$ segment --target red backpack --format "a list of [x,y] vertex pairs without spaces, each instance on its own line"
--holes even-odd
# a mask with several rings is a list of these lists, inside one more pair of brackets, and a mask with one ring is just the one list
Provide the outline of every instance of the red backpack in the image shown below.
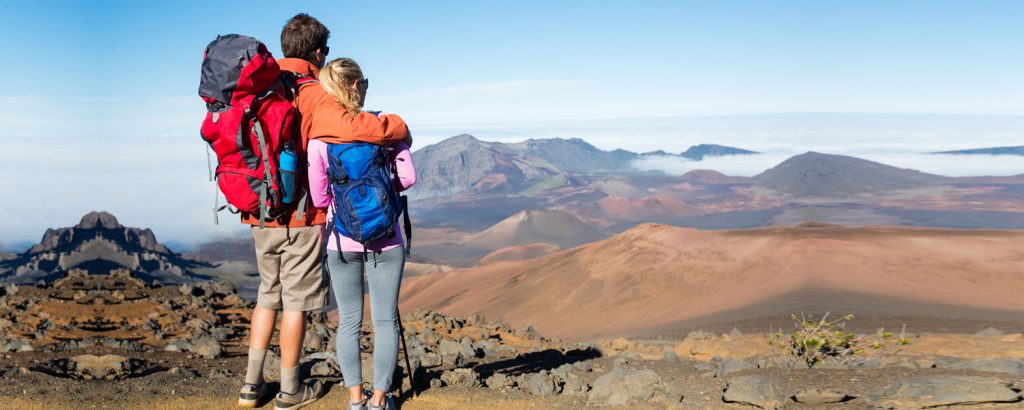
[[[218,37],[208,45],[203,58],[199,94],[205,102],[208,110],[200,130],[201,136],[216,154],[218,162],[215,174],[211,171],[211,180],[215,179],[220,190],[234,210],[225,205],[218,207],[215,195],[214,220],[217,224],[217,213],[225,208],[234,213],[241,211],[259,215],[261,229],[265,221],[279,218],[289,207],[282,202],[282,192],[278,164],[280,153],[288,140],[293,147],[300,147],[297,110],[289,100],[294,94],[295,86],[313,79],[291,79],[291,87],[285,86],[288,79],[282,79],[282,72],[275,59],[260,41],[250,37],[232,34]],[[306,198],[303,193],[298,208],[298,219],[302,219]]]

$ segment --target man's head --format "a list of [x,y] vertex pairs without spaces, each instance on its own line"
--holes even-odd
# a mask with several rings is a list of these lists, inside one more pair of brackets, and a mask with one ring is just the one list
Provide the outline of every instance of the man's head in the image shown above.
[[297,58],[305,60],[318,67],[322,68],[329,50],[327,43],[330,33],[326,27],[316,19],[304,13],[300,13],[291,18],[281,31],[281,45],[284,56],[288,58]]

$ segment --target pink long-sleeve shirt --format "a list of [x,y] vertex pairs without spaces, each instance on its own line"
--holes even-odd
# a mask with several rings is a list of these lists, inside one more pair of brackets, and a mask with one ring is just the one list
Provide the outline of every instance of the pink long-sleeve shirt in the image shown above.
[[[320,208],[327,208],[327,249],[346,252],[363,252],[363,245],[341,234],[336,235],[331,231],[335,228],[329,224],[333,219],[334,208],[332,202],[330,186],[327,171],[329,166],[327,150],[327,144],[317,139],[311,139],[308,145],[308,172],[310,191],[310,196],[314,206]],[[397,178],[400,184],[399,191],[403,191],[414,185],[416,181],[416,175],[409,146],[402,142],[394,144],[395,149],[390,159],[396,164]],[[365,248],[367,251],[381,252],[402,246],[404,241],[397,221],[393,229],[396,235],[369,243]]]

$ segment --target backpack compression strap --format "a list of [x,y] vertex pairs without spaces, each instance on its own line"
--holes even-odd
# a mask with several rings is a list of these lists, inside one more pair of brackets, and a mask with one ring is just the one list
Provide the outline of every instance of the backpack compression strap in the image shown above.
[[265,222],[264,220],[269,211],[268,207],[266,203],[268,198],[268,191],[272,178],[270,170],[269,155],[265,138],[262,128],[262,125],[249,108],[245,108],[245,118],[253,118],[253,131],[256,133],[263,159],[263,163],[265,171],[265,177],[261,184],[260,199],[260,217],[259,228],[263,230]]
[[206,150],[207,154],[208,165],[209,181],[215,183],[213,191],[214,193],[214,206],[212,209],[214,221],[214,225],[219,225],[219,212],[225,210],[237,215],[240,211],[229,204],[222,205],[224,206],[219,205],[219,201],[220,193],[216,183],[218,176],[214,174],[210,152],[210,146],[208,145]]

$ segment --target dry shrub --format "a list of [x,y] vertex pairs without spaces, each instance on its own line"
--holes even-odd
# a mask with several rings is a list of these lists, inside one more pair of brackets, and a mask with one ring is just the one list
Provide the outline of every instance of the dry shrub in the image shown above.
[[828,312],[819,320],[814,320],[801,313],[799,318],[795,315],[791,315],[794,325],[794,332],[785,335],[781,330],[771,331],[767,338],[769,344],[777,348],[784,357],[799,361],[810,367],[817,365],[828,359],[844,365],[862,363],[875,359],[880,359],[897,353],[911,341],[905,335],[905,324],[899,336],[880,328],[873,334],[859,336],[845,330],[846,325],[855,318],[852,313],[830,321]]

